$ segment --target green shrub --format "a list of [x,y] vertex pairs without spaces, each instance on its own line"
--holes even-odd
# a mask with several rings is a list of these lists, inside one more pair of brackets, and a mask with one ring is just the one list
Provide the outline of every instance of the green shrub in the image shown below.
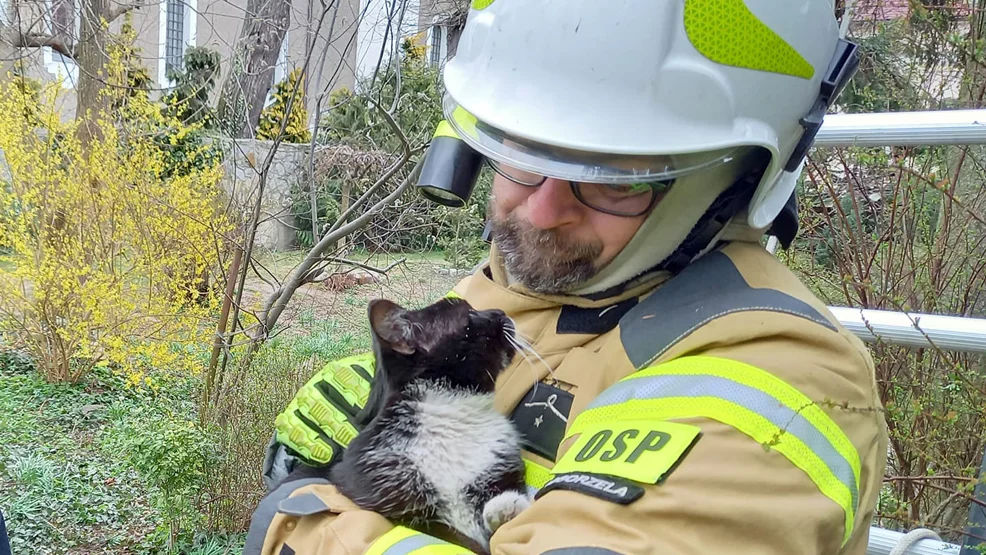
[[289,403],[299,389],[327,362],[369,349],[368,336],[359,329],[343,329],[339,322],[332,320],[314,321],[314,314],[310,313],[297,324],[308,333],[302,336],[275,337],[261,348],[246,374],[235,377],[235,383],[220,401],[215,418],[220,423],[213,436],[224,457],[208,470],[206,490],[211,501],[207,512],[210,525],[214,530],[244,530],[257,503],[266,491],[261,476],[265,447],[273,432],[275,418]]
[[151,492],[150,501],[161,513],[166,521],[156,532],[165,537],[169,549],[177,544],[183,535],[187,537],[203,526],[204,520],[196,502],[203,488],[207,469],[219,462],[212,435],[199,428],[196,422],[184,416],[164,410],[156,412],[145,406],[125,404],[114,407],[110,412],[111,426],[103,440],[102,447],[105,452],[116,454],[122,463],[135,470]]

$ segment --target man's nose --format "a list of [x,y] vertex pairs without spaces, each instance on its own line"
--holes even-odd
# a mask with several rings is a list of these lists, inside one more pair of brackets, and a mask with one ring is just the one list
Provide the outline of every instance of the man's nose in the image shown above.
[[584,207],[575,196],[568,181],[549,178],[527,198],[528,217],[532,225],[541,229],[551,229],[581,221]]

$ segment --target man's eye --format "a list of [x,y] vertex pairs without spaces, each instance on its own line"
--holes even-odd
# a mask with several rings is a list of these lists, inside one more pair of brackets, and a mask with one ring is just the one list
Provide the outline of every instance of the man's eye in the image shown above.
[[607,184],[603,186],[606,193],[613,196],[630,196],[646,192],[650,188],[645,184]]

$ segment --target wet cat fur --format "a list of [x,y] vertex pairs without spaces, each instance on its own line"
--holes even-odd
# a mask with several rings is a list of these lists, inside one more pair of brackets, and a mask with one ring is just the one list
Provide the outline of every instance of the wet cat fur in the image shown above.
[[518,435],[511,422],[492,408],[495,379],[516,353],[510,338],[515,332],[513,322],[500,310],[475,311],[464,299],[444,299],[420,310],[410,312],[387,300],[373,300],[368,308],[376,360],[376,371],[368,405],[376,408],[375,416],[345,450],[342,460],[330,470],[329,480],[361,508],[378,512],[392,521],[420,530],[435,524],[449,528],[458,544],[487,553],[490,534],[529,505]]

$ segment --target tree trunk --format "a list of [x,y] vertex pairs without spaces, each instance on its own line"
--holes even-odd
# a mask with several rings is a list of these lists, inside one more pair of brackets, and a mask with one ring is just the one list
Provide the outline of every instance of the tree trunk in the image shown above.
[[78,136],[83,145],[87,145],[90,141],[99,139],[97,127],[90,124],[93,117],[108,113],[105,98],[100,94],[106,77],[106,67],[109,60],[106,49],[106,34],[108,30],[104,28],[102,20],[112,21],[108,0],[85,0],[81,14],[79,41],[75,49],[78,68],[77,101],[77,116],[82,122],[78,129]]
[[252,138],[258,125],[265,98],[272,85],[273,72],[289,22],[290,0],[248,0],[247,12],[232,59],[233,64],[223,84],[217,111],[222,125],[233,138]]
[[[340,214],[344,214],[350,207],[352,186],[351,180],[345,179],[342,184],[341,191],[341,197]],[[348,239],[344,236],[339,239],[339,242],[336,248],[345,248]],[[343,225],[348,222],[342,222]]]

